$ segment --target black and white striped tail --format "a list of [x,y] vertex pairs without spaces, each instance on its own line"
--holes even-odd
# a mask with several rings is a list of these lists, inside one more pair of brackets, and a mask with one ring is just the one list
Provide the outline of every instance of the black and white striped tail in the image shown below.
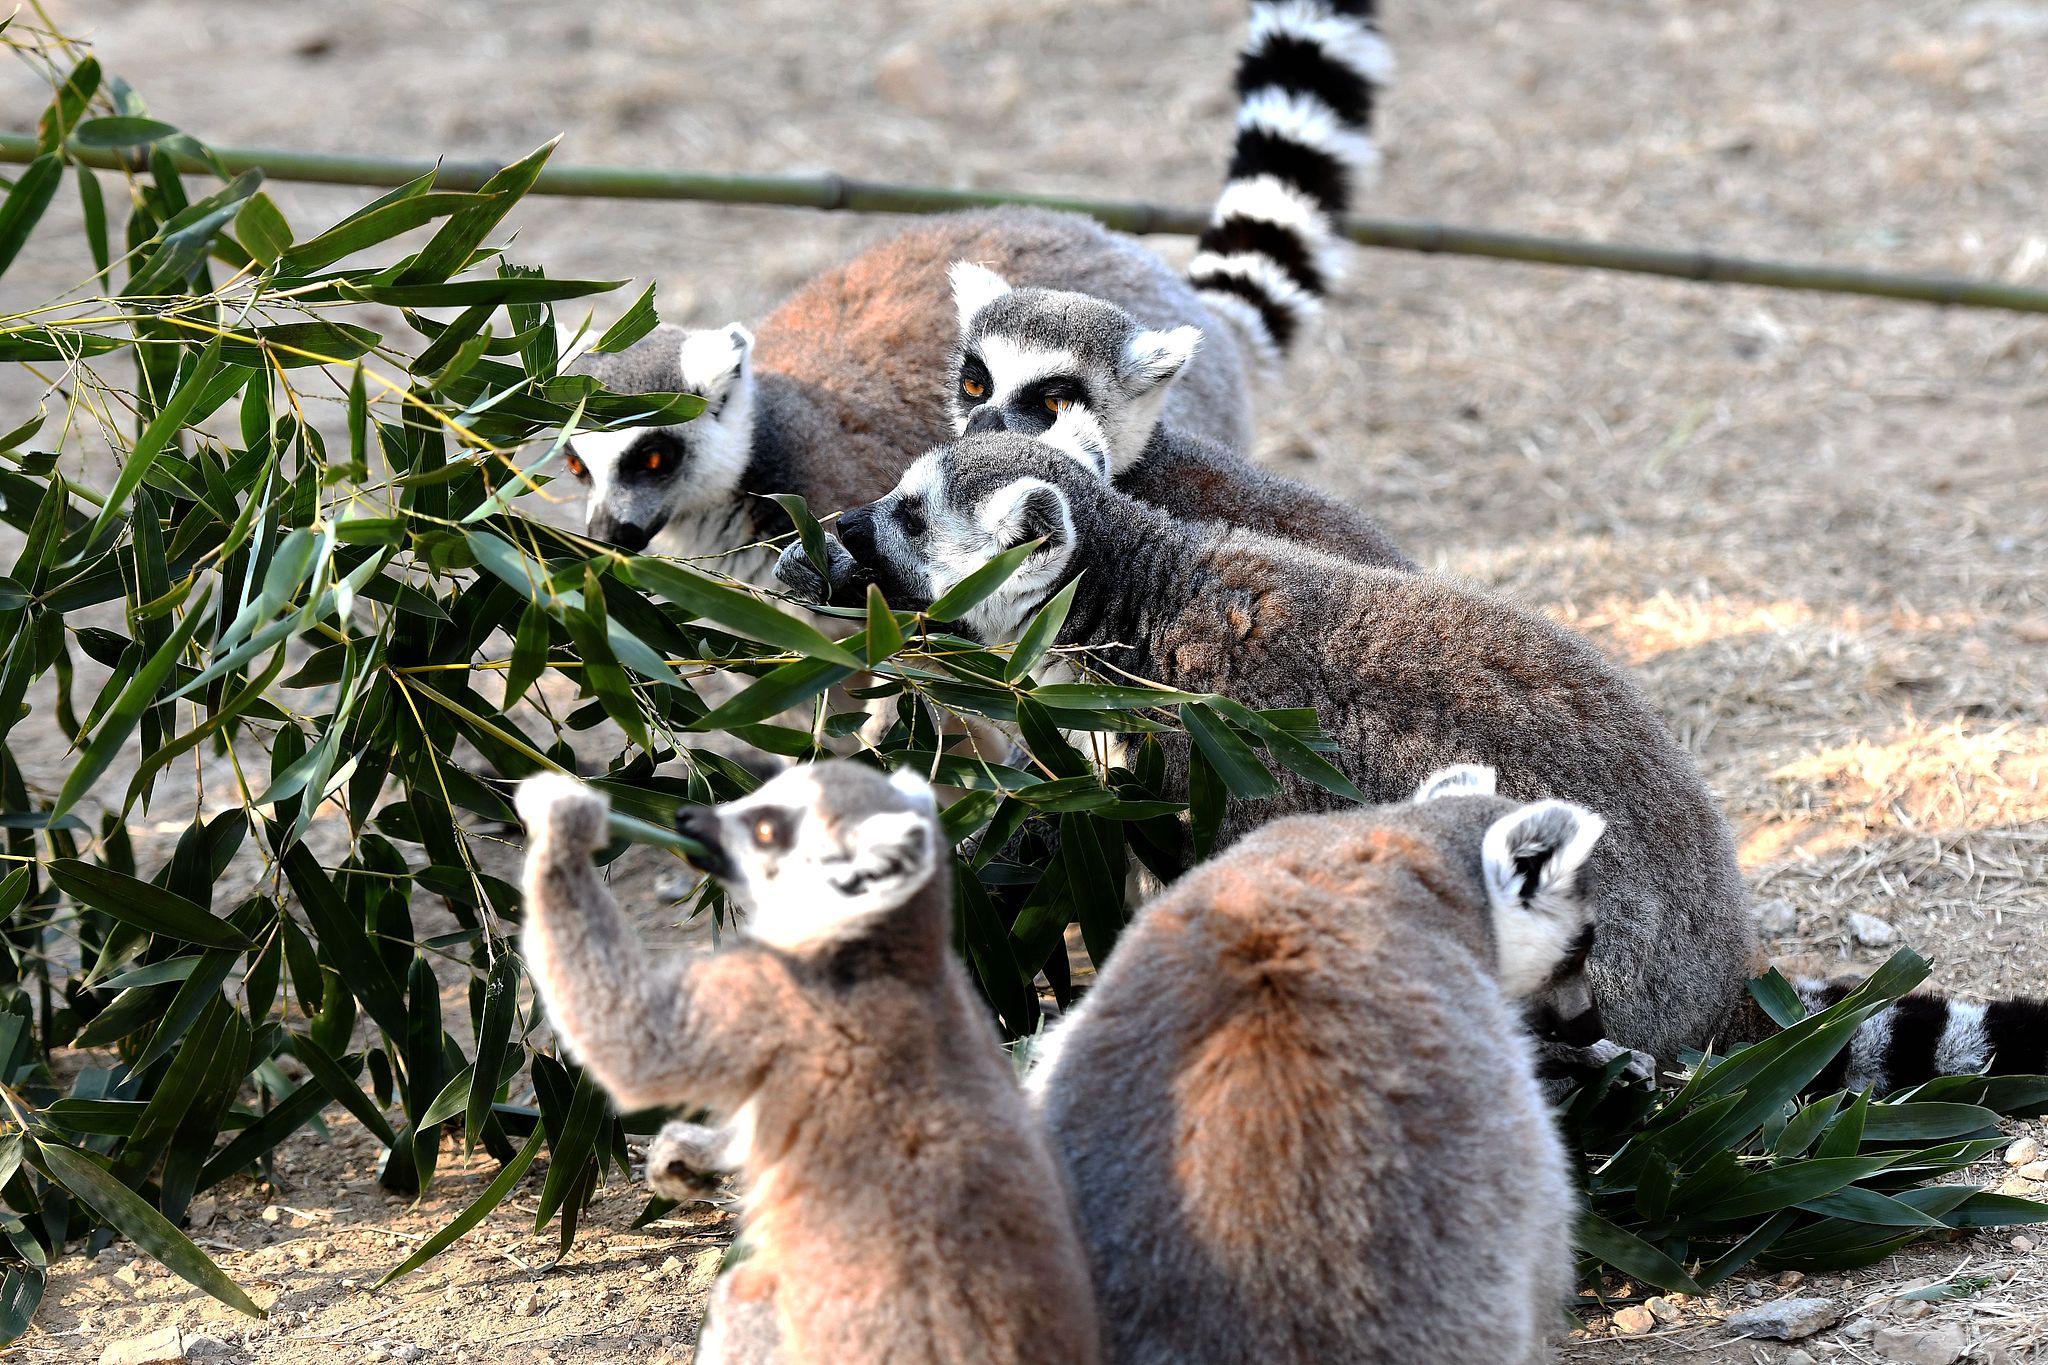
[[1391,70],[1391,56],[1374,23],[1374,0],[1254,0],[1249,41],[1237,64],[1238,132],[1226,183],[1187,275],[1215,310],[1238,323],[1261,353],[1277,359],[1319,307],[1337,271],[1336,221],[1377,168],[1378,152],[1368,130],[1374,103]]
[[[2016,998],[1980,1005],[1929,995],[1909,995],[1870,1017],[1858,1029],[1849,1046],[1811,1084],[1813,1094],[1872,1088],[1879,1096],[1938,1076],[1988,1071],[1992,1074],[2048,1074],[2048,1001]],[[1860,984],[1854,980],[1831,982],[1800,980],[1793,984],[1810,1014],[1831,1006]]]

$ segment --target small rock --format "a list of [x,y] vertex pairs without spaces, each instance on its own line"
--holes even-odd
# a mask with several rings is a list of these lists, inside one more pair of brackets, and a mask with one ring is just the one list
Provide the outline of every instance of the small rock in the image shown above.
[[1667,1324],[1677,1322],[1682,1316],[1681,1309],[1668,1298],[1661,1296],[1655,1296],[1646,1300],[1643,1305],[1658,1321]]
[[2034,1162],[2041,1156],[2042,1149],[2040,1141],[2029,1134],[2016,1140],[2005,1150],[2004,1157],[2006,1164],[2014,1166],[2024,1166]]
[[1868,1316],[1861,1316],[1849,1322],[1843,1329],[1843,1335],[1852,1340],[1868,1340],[1878,1328],[1876,1320]]
[[538,1291],[530,1290],[514,1302],[512,1309],[513,1314],[518,1317],[533,1317],[541,1311],[541,1298]]
[[1782,1291],[1788,1291],[1803,1283],[1805,1276],[1801,1271],[1789,1270],[1779,1274],[1775,1281],[1776,1287]]
[[1758,906],[1756,910],[1759,931],[1765,936],[1776,937],[1792,933],[1797,927],[1798,921],[1797,910],[1789,901],[1773,900]]
[[281,1207],[273,1204],[265,1207],[261,1212],[260,1217],[261,1221],[267,1224],[277,1224],[281,1222],[285,1214]]
[[174,1365],[178,1362],[222,1354],[228,1350],[227,1344],[211,1336],[197,1335],[188,1336],[178,1327],[167,1327],[142,1336],[122,1339],[108,1344],[98,1358],[98,1365]]
[[1842,1319],[1843,1307],[1831,1298],[1788,1298],[1744,1310],[1729,1317],[1723,1326],[1737,1335],[1792,1341],[1801,1339],[1832,1326]]
[[1849,917],[1849,925],[1852,937],[1860,944],[1867,947],[1885,947],[1897,941],[1898,930],[1887,922],[1863,912],[1852,912]]
[[658,1268],[658,1273],[663,1276],[672,1276],[682,1273],[685,1269],[684,1263],[678,1258],[672,1255],[664,1259]]
[[219,1215],[218,1201],[210,1196],[194,1200],[187,1210],[187,1226],[194,1230],[201,1230],[211,1225]]
[[2029,1253],[2035,1249],[2035,1241],[2023,1235],[2012,1238],[2010,1244],[2014,1251],[2024,1254]]
[[1794,1347],[1779,1358],[1778,1365],[1816,1365],[1815,1357],[1803,1350]]
[[113,1278],[118,1282],[131,1287],[138,1285],[142,1277],[140,1265],[136,1261],[131,1261],[113,1273]]
[[1615,1330],[1622,1335],[1636,1336],[1648,1333],[1656,1326],[1656,1317],[1645,1307],[1632,1305],[1616,1311],[1612,1319]]
[[2026,1164],[2020,1167],[2018,1173],[2022,1178],[2033,1181],[2039,1181],[2048,1180],[2048,1161],[2041,1161],[2037,1160]]
[[1951,1365],[1961,1358],[1967,1346],[1967,1338],[1961,1326],[1951,1324],[1929,1329],[1895,1327],[1881,1329],[1875,1333],[1873,1344],[1884,1358],[1902,1365]]
[[1932,1313],[1932,1305],[1925,1300],[1914,1300],[1903,1303],[1899,1308],[1898,1316],[1911,1322],[1925,1317]]

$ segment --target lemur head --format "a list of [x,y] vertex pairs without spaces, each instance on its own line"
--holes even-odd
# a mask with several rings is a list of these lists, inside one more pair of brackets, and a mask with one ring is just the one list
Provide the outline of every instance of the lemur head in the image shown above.
[[679,425],[578,433],[569,445],[566,458],[570,471],[586,488],[586,533],[635,552],[645,549],[673,517],[692,508],[714,506],[733,497],[749,460],[753,433],[752,334],[735,322],[721,328],[689,330],[663,324],[622,352],[576,357],[568,372],[595,376],[607,389],[624,394],[687,392],[705,397],[707,406],[696,419]]
[[1116,304],[1085,294],[1039,288],[1015,288],[987,268],[963,260],[950,268],[961,333],[949,401],[957,433],[968,434],[1005,430],[1033,436],[1046,431],[1065,411],[1078,406],[1094,417],[1107,438],[1110,477],[1136,462],[1157,426],[1169,387],[1198,349],[1201,333],[1192,326],[1150,330]]
[[792,952],[824,946],[853,935],[879,916],[906,904],[933,879],[945,854],[930,787],[904,769],[889,775],[849,761],[831,761],[790,768],[744,798],[719,806],[684,806],[676,816],[677,830],[706,850],[692,863],[722,882],[749,914],[743,929],[751,937]]
[[1602,1023],[1585,966],[1595,938],[1595,903],[1582,872],[1606,825],[1602,816],[1572,803],[1551,798],[1522,804],[1497,796],[1495,770],[1482,764],[1457,764],[1430,774],[1416,791],[1414,804],[1432,808],[1430,814],[1455,822],[1463,836],[1477,835],[1480,869],[1492,921],[1499,984],[1504,996],[1519,1003],[1539,1037],[1583,1046],[1602,1039]]
[[1077,551],[1076,507],[1089,509],[1088,493],[1103,493],[1099,477],[1086,471],[1107,457],[1098,429],[1085,411],[1070,407],[1040,440],[1007,433],[972,435],[919,457],[887,496],[841,516],[838,535],[854,563],[897,609],[921,610],[1000,553],[1033,540],[1042,541],[1004,584],[960,620],[962,632],[989,643],[1013,640],[1036,610],[1070,578]]

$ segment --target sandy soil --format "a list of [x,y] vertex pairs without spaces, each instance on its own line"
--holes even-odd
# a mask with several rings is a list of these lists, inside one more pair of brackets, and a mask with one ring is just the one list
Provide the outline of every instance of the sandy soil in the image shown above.
[[[2048,941],[2048,466],[2037,437],[2048,396],[2048,327],[2021,317],[1364,252],[1324,329],[1268,397],[1264,458],[1373,507],[1425,561],[1533,602],[1625,658],[1727,802],[1761,898],[1790,907],[1774,949],[1823,970],[1876,960],[1847,937],[1849,911],[1877,914],[1937,961],[1937,981],[1972,996],[2045,989]],[[237,0],[55,0],[53,11],[169,117],[220,143],[509,156],[566,129],[563,160],[799,170],[1204,201],[1215,189],[1229,111],[1224,73],[1241,14],[1234,0],[823,3],[768,0],[739,7],[337,0],[316,7]],[[1456,0],[1387,16],[1405,70],[1383,118],[1389,160],[1378,212],[2040,282],[2048,275],[2048,5],[2024,0],[1586,1],[1542,6]],[[640,1191],[602,1191],[588,1237],[557,1268],[513,1208],[393,1294],[361,1290],[489,1178],[483,1166],[454,1166],[420,1209],[391,1205],[369,1185],[370,1148],[340,1123],[335,1144],[291,1143],[286,1189],[225,1188],[212,1235],[228,1268],[281,1312],[249,1334],[178,1281],[117,1275],[126,1253],[64,1263],[24,1360],[91,1360],[107,1338],[163,1320],[215,1324],[248,1359],[363,1358],[381,1341],[463,1358],[599,1361],[687,1353],[714,1223],[627,1232]],[[891,228],[887,220],[706,206],[532,202],[519,214],[519,254],[556,274],[658,277],[670,319],[754,318],[810,272]],[[2001,1283],[1933,1317],[1965,1323],[1978,1360],[2027,1351],[2048,1309],[2039,1256],[1988,1234],[1819,1284],[1855,1303],[1967,1263]],[[1566,1351],[1570,1360],[1778,1360],[1782,1346],[1727,1343],[1711,1304],[1648,1339],[1616,1340],[1601,1316]],[[41,299],[84,275],[83,249],[54,228],[8,275],[10,299]],[[354,191],[278,186],[274,194],[299,225],[320,223],[362,200]],[[0,74],[8,127],[24,127],[40,100],[24,76]],[[1804,1347],[1821,1358],[1878,1359],[1871,1345],[1832,1332]]]

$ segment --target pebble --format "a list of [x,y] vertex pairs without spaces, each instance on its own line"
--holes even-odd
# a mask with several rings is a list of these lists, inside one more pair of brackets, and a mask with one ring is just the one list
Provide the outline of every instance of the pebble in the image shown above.
[[1894,943],[1898,937],[1898,930],[1888,922],[1863,912],[1852,912],[1849,917],[1849,925],[1852,936],[1859,944],[1868,947],[1883,947]]
[[2032,1252],[2035,1248],[2036,1244],[2033,1240],[2025,1236],[2017,1236],[2011,1239],[2010,1245],[2014,1251],[2024,1254]]
[[128,1286],[133,1287],[139,1284],[142,1273],[138,1262],[131,1261],[113,1273],[113,1278],[117,1281]]
[[218,1216],[219,1212],[218,1200],[209,1196],[194,1200],[187,1210],[187,1227],[194,1230],[204,1229],[212,1224]]
[[1875,1334],[1873,1343],[1881,1356],[1900,1365],[1952,1365],[1961,1358],[1967,1346],[1967,1338],[1961,1326],[1951,1324],[1929,1329],[1895,1327],[1881,1329]]
[[538,1314],[541,1308],[541,1299],[538,1291],[530,1290],[514,1302],[512,1310],[515,1317],[532,1317]]
[[1922,1300],[1914,1300],[1902,1304],[1898,1311],[1898,1316],[1907,1320],[1917,1320],[1928,1316],[1932,1311],[1932,1306],[1929,1302]]
[[1792,1341],[1801,1339],[1832,1326],[1841,1320],[1844,1310],[1838,1302],[1829,1298],[1788,1298],[1744,1310],[1729,1317],[1723,1325],[1737,1335]]
[[2018,1173],[2022,1178],[2032,1181],[2041,1181],[2048,1180],[2048,1161],[2037,1161],[2026,1163],[2018,1169]]
[[2024,1166],[2032,1163],[2041,1157],[2042,1149],[2040,1141],[2032,1135],[2026,1135],[2016,1140],[2005,1150],[2004,1159],[2006,1164],[2014,1166]]
[[1615,1311],[1612,1319],[1615,1330],[1624,1336],[1639,1336],[1653,1330],[1656,1325],[1656,1317],[1644,1306],[1632,1305]]
[[1874,1318],[1862,1316],[1849,1322],[1843,1329],[1843,1335],[1853,1340],[1867,1340],[1874,1334],[1878,1325]]
[[142,1336],[126,1338],[109,1343],[98,1358],[98,1365],[170,1365],[192,1359],[201,1359],[223,1354],[230,1348],[218,1338],[197,1334],[187,1335],[178,1327],[166,1327]]
[[1759,930],[1765,936],[1776,937],[1792,933],[1797,928],[1798,920],[1797,910],[1789,901],[1773,900],[1758,906],[1756,913]]
[[1803,1350],[1794,1348],[1779,1358],[1778,1365],[1816,1365],[1815,1357]]
[[280,1206],[272,1204],[265,1207],[260,1214],[260,1220],[267,1224],[279,1224],[284,1216],[284,1211]]
[[1676,1323],[1682,1316],[1680,1308],[1669,1299],[1662,1296],[1655,1296],[1646,1300],[1643,1305],[1660,1323]]

